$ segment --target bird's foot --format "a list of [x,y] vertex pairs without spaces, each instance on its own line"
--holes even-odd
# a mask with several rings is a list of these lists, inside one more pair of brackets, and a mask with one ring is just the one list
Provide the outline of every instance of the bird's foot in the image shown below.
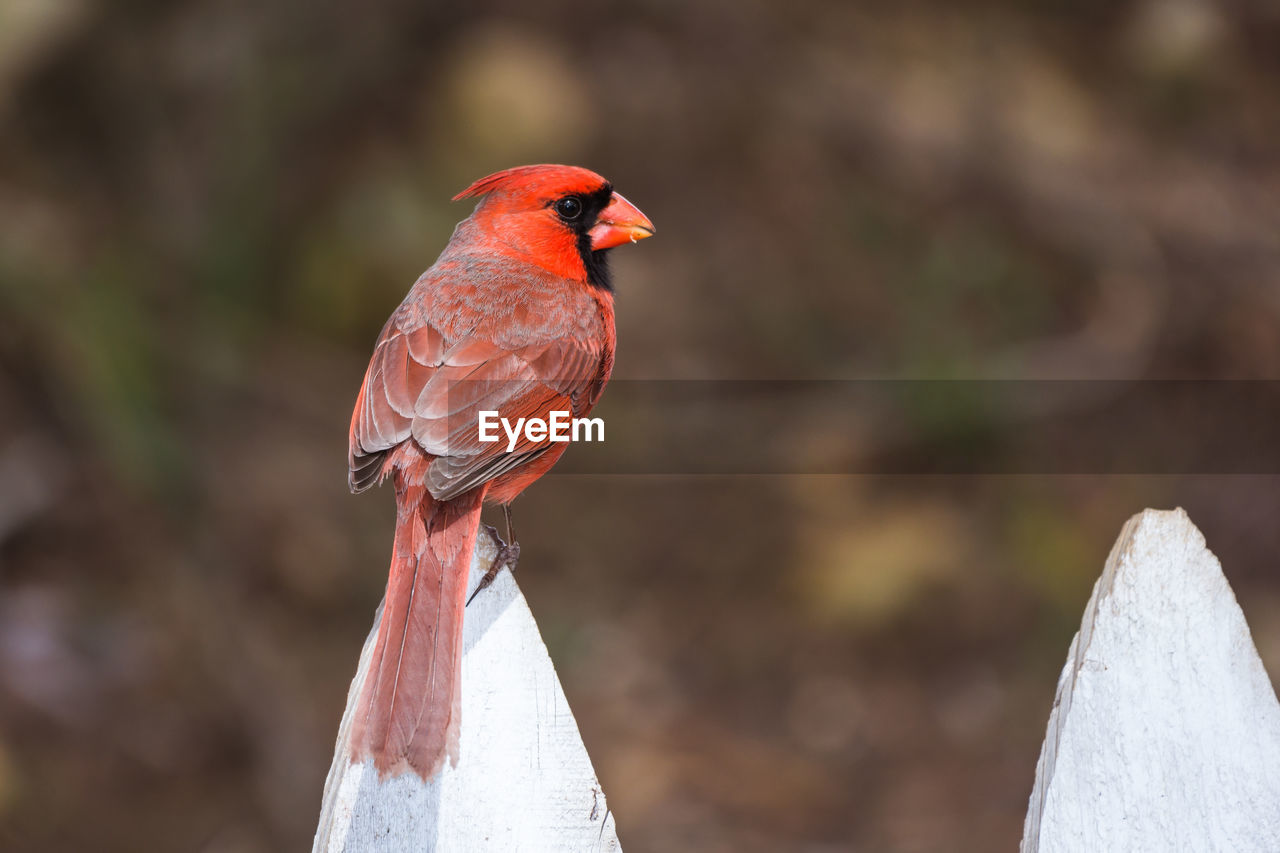
[[520,554],[520,546],[518,542],[513,541],[509,544],[501,539],[495,527],[485,524],[482,526],[492,539],[497,547],[497,552],[490,566],[466,602],[468,606],[480,592],[490,586],[504,567],[514,573]]

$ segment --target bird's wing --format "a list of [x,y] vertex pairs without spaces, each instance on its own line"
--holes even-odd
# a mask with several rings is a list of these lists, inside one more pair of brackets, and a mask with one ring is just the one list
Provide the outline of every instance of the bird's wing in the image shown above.
[[451,343],[429,323],[406,327],[394,317],[382,333],[365,378],[352,419],[349,480],[354,491],[366,489],[381,477],[385,453],[411,436],[433,459],[428,471],[428,488],[436,499],[446,500],[540,455],[553,445],[550,441],[530,442],[521,431],[510,453],[508,436],[499,426],[497,442],[479,441],[479,413],[491,410],[514,425],[519,418],[547,418],[553,409],[582,414],[593,405],[602,387],[602,347],[587,341],[563,338],[506,348],[474,333]]

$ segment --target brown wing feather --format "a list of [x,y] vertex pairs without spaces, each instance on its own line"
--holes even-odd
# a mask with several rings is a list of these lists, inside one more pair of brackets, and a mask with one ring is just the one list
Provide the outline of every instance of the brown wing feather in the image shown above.
[[369,488],[385,474],[386,453],[411,436],[433,459],[428,469],[427,487],[434,498],[445,501],[536,457],[553,445],[549,441],[530,442],[521,434],[512,452],[507,452],[508,439],[499,429],[500,441],[486,443],[478,441],[479,412],[494,411],[514,424],[518,418],[548,417],[551,410],[586,411],[599,395],[601,351],[597,345],[565,338],[506,349],[477,336],[450,343],[429,323],[406,328],[408,312],[398,312],[383,330],[361,389],[352,421],[348,479],[354,492]]

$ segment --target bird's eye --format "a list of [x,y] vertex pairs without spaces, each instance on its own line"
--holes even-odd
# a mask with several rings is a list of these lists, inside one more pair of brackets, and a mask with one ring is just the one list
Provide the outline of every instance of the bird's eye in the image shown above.
[[565,220],[574,220],[581,216],[583,209],[583,204],[580,198],[571,195],[558,200],[555,204],[555,209],[559,216]]

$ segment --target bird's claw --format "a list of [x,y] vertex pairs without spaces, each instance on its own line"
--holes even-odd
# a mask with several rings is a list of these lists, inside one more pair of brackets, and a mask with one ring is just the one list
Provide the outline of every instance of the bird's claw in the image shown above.
[[504,567],[513,573],[517,565],[521,550],[518,542],[506,543],[499,535],[496,529],[491,525],[482,525],[497,547],[497,552],[490,566],[467,600],[466,605],[470,604],[480,592],[490,586]]

